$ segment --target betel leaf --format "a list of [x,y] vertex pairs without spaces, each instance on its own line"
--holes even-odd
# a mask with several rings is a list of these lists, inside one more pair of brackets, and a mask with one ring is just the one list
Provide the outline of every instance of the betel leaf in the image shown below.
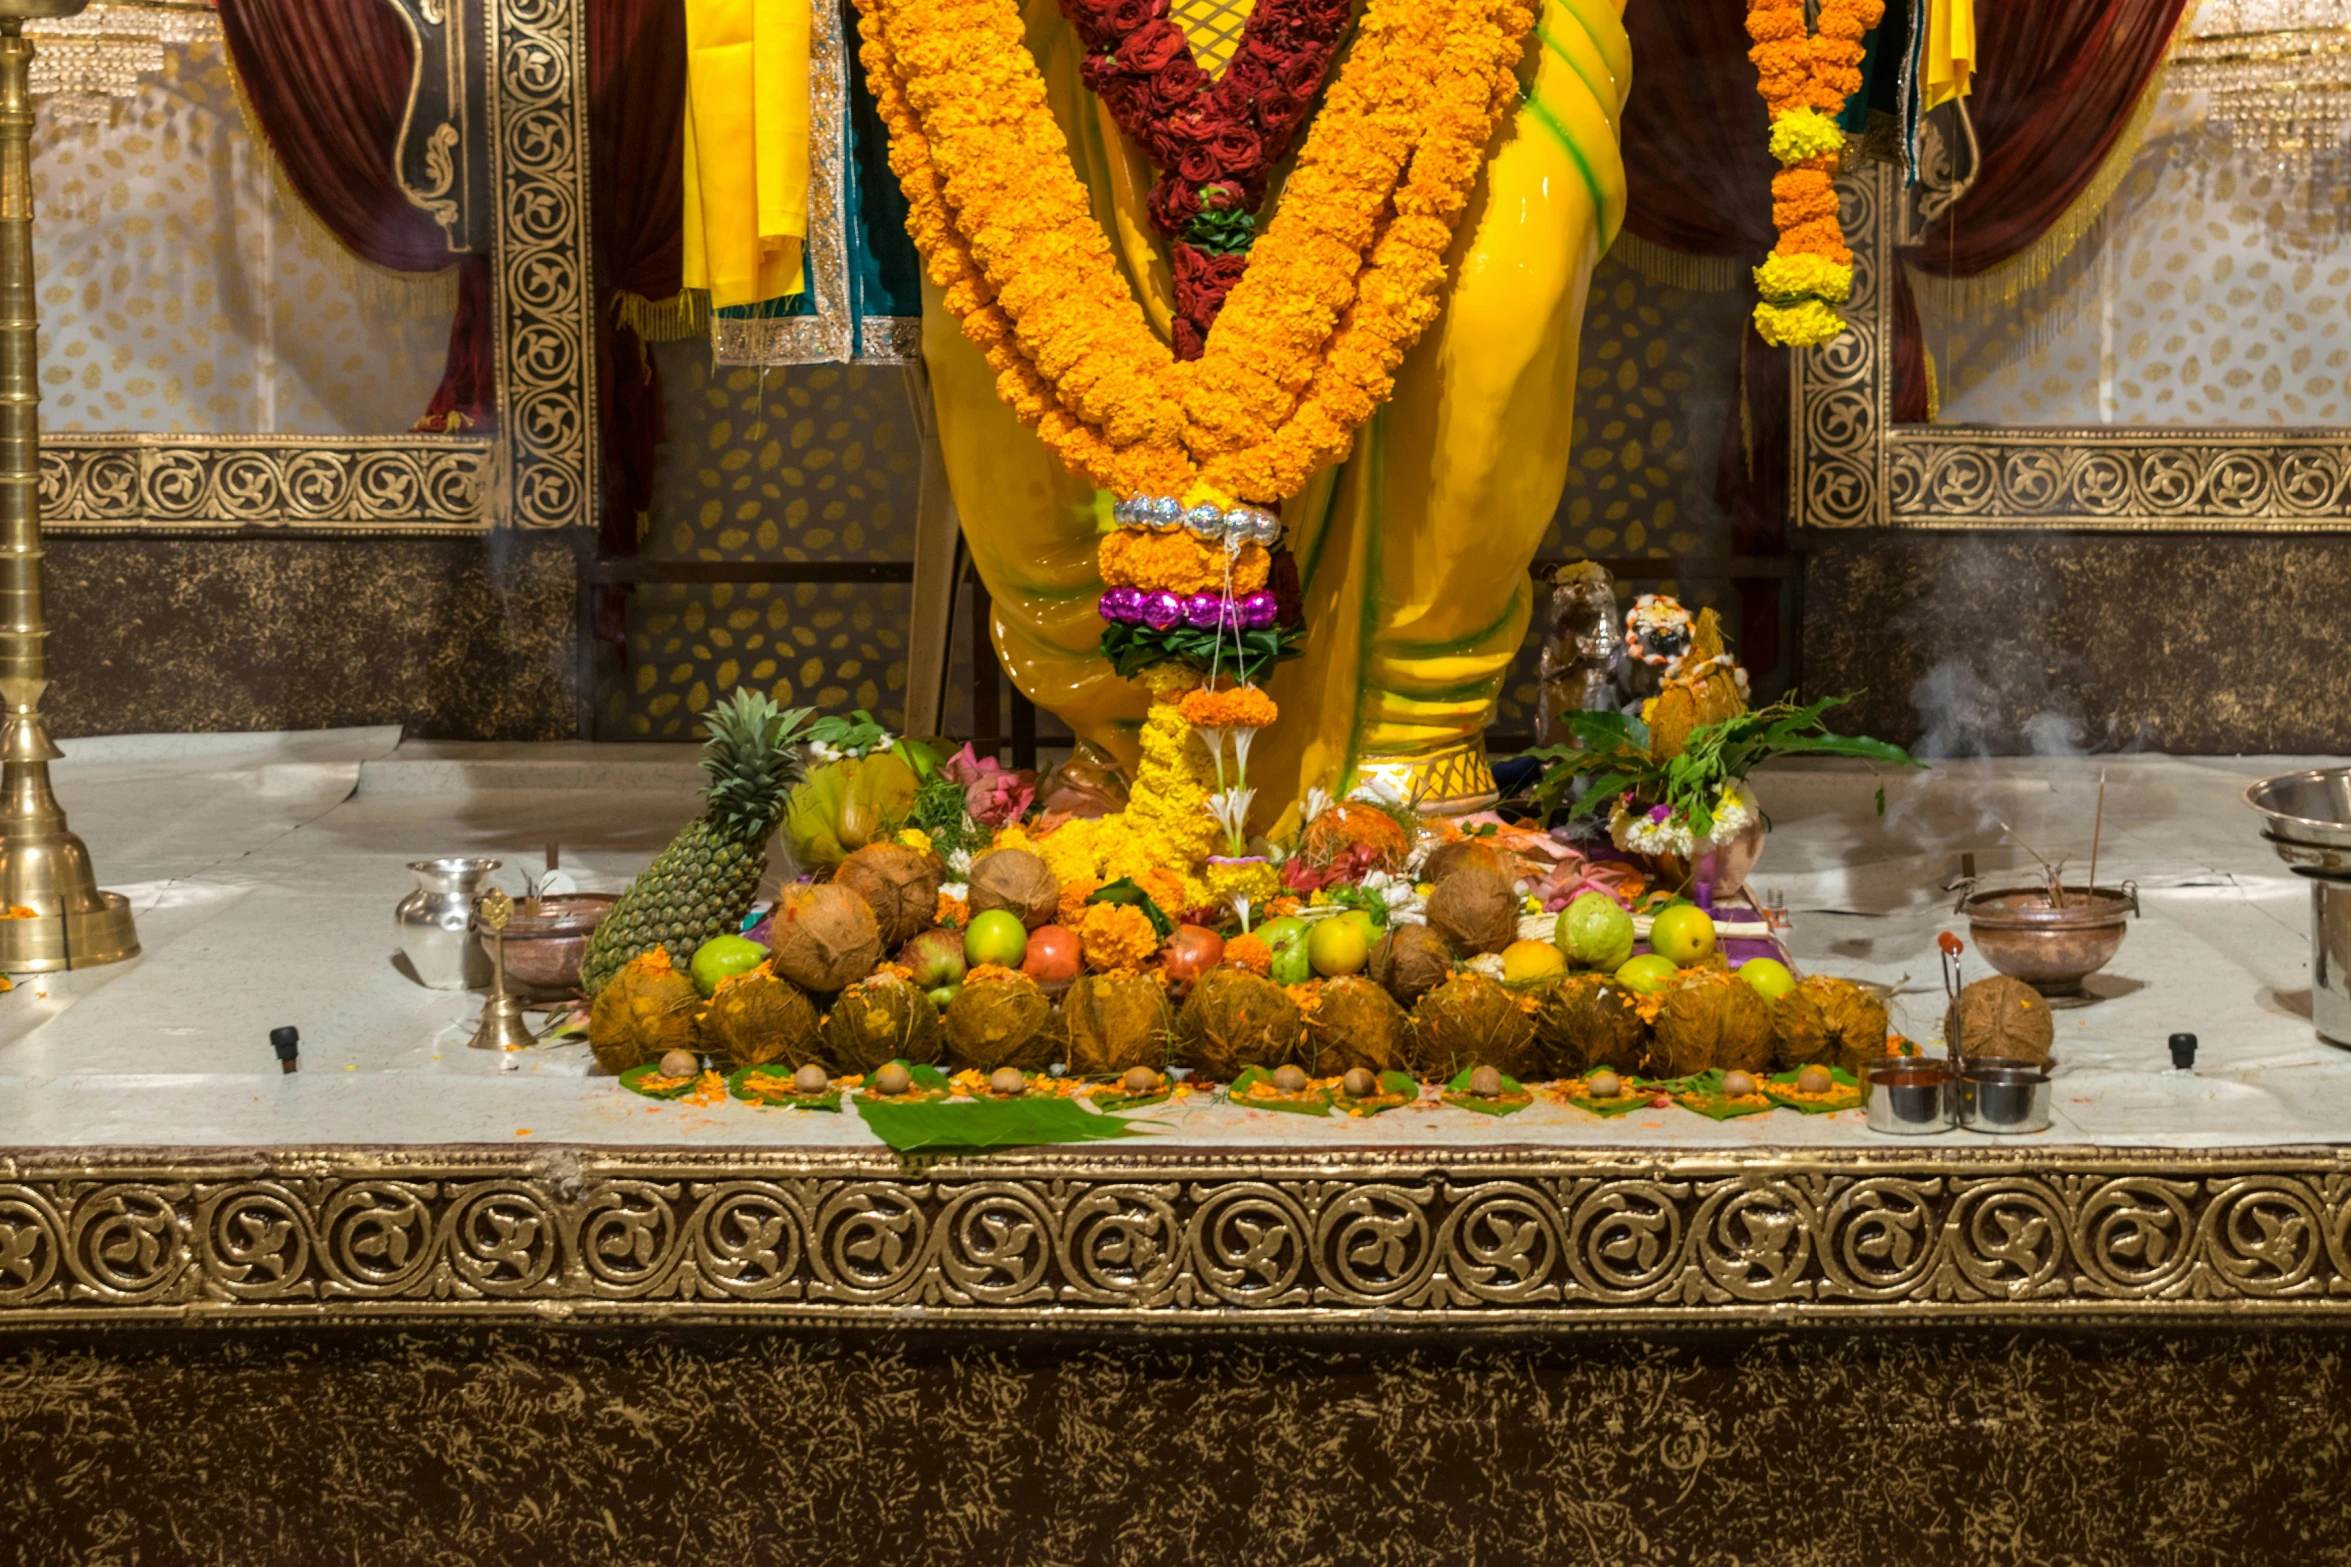
[[[1273,1075],[1261,1066],[1252,1065],[1244,1069],[1229,1086],[1227,1092],[1227,1102],[1241,1107],[1326,1117],[1330,1109],[1328,1094],[1311,1087],[1296,1094],[1286,1094],[1272,1088]],[[1271,1090],[1267,1096],[1259,1097],[1253,1092],[1261,1086]]]
[[1465,1068],[1448,1083],[1442,1096],[1444,1102],[1472,1112],[1494,1116],[1504,1116],[1525,1108],[1532,1103],[1532,1097],[1517,1080],[1506,1074],[1499,1074],[1503,1091],[1500,1095],[1489,1097],[1470,1093],[1468,1084],[1476,1068]]
[[1861,1107],[1863,1102],[1859,1083],[1854,1075],[1842,1068],[1829,1068],[1832,1081],[1831,1096],[1827,1099],[1799,1097],[1793,1092],[1798,1073],[1794,1070],[1771,1075],[1759,1085],[1764,1093],[1780,1105],[1807,1114],[1828,1114]]
[[[737,1069],[727,1077],[727,1086],[732,1097],[751,1104],[770,1107],[787,1107],[837,1113],[841,1107],[841,1090],[830,1086],[815,1093],[802,1093],[790,1087],[791,1073],[771,1066],[750,1066]],[[782,1085],[774,1088],[762,1088],[754,1084],[753,1078]]]
[[1767,1112],[1774,1107],[1767,1095],[1759,1095],[1765,1102],[1758,1104],[1728,1098],[1720,1091],[1724,1072],[1717,1068],[1675,1081],[1672,1093],[1673,1101],[1688,1110],[1719,1122],[1743,1116]]
[[658,1063],[645,1063],[626,1069],[617,1076],[620,1085],[632,1092],[648,1098],[675,1100],[694,1090],[700,1081],[700,1074],[668,1082],[666,1086],[647,1086],[648,1082],[664,1082]]
[[900,1152],[935,1149],[979,1149],[1074,1143],[1144,1135],[1123,1119],[1091,1112],[1066,1099],[1054,1098],[903,1103],[859,1098],[856,1108],[868,1127],[889,1147]]
[[1174,932],[1175,923],[1130,876],[1101,886],[1084,901],[1091,903],[1098,902],[1137,908],[1145,915],[1158,938],[1164,941]]
[[1179,626],[1160,631],[1136,623],[1112,622],[1106,625],[1099,649],[1121,679],[1130,679],[1152,664],[1174,661],[1205,671],[1229,672],[1246,682],[1259,680],[1276,662],[1299,656],[1302,629],[1283,626],[1257,630],[1207,629]]

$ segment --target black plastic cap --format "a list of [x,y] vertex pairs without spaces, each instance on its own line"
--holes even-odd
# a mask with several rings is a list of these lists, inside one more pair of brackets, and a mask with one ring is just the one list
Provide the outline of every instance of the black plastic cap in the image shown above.
[[2185,1070],[2192,1068],[2197,1050],[2197,1036],[2192,1033],[2182,1032],[2169,1035],[2168,1045],[2173,1065],[2176,1069]]
[[298,1053],[299,1041],[299,1030],[292,1026],[282,1026],[271,1030],[270,1041],[277,1058],[282,1061],[291,1059]]

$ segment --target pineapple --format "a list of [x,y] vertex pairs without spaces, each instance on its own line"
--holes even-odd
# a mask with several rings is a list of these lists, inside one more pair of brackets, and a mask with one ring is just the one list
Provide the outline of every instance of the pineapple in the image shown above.
[[740,688],[709,714],[703,767],[710,775],[703,814],[679,833],[616,903],[592,935],[581,965],[582,988],[593,997],[629,960],[657,946],[666,949],[677,968],[686,969],[699,945],[715,936],[735,933],[752,903],[765,870],[767,840],[774,833],[800,770],[797,742],[812,709],[782,710],[763,693]]

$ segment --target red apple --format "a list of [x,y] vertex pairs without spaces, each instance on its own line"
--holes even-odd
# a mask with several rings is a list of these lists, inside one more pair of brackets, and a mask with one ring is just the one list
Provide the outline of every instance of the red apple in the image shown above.
[[1030,932],[1022,969],[1050,994],[1057,994],[1074,982],[1081,970],[1081,946],[1077,934],[1065,926],[1049,923]]
[[1178,992],[1186,991],[1198,976],[1223,961],[1224,939],[1214,931],[1200,925],[1186,924],[1180,926],[1170,935],[1163,949],[1164,969],[1170,988]]
[[933,928],[919,933],[908,941],[898,954],[897,962],[911,971],[915,984],[927,991],[955,984],[964,978],[967,967],[963,938],[956,932],[941,928]]

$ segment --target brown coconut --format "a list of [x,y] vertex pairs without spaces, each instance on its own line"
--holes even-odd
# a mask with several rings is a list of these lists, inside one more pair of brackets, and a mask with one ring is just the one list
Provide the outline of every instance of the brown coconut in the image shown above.
[[719,983],[703,1019],[703,1042],[725,1068],[783,1063],[795,1068],[818,1060],[818,1015],[804,991],[773,975],[765,963],[749,972],[728,977]]
[[882,947],[892,951],[934,922],[941,879],[934,858],[903,844],[887,842],[866,845],[847,856],[834,875],[835,884],[847,887],[863,899],[874,915]]
[[1067,1036],[1069,1070],[1078,1077],[1114,1076],[1139,1065],[1162,1072],[1170,1060],[1174,1038],[1174,1015],[1164,985],[1150,976],[1086,974],[1070,985],[1062,1000],[1062,1017]]
[[1575,1077],[1606,1066],[1622,1074],[1640,1070],[1650,1046],[1650,1028],[1637,1009],[1637,997],[1607,974],[1584,974],[1562,980],[1545,996],[1536,1013],[1538,1044],[1544,1071],[1555,1077]]
[[1178,1017],[1178,1059],[1215,1081],[1232,1081],[1246,1065],[1273,1067],[1297,1062],[1303,1047],[1303,1021],[1297,1005],[1281,986],[1245,970],[1222,966],[1200,975]]
[[1360,976],[1345,976],[1325,981],[1320,988],[1318,1003],[1306,1019],[1306,1064],[1316,1077],[1340,1076],[1357,1067],[1376,1072],[1405,1069],[1411,1033],[1410,1018],[1382,986]]
[[973,915],[993,909],[1004,909],[1016,915],[1030,931],[1057,920],[1062,886],[1043,858],[1021,849],[998,849],[974,858],[968,878],[968,904]]
[[1463,838],[1439,846],[1429,854],[1421,870],[1419,879],[1434,884],[1441,884],[1459,870],[1473,866],[1479,866],[1506,874],[1506,869],[1496,849],[1483,838]]
[[1520,899],[1511,881],[1497,868],[1472,863],[1464,865],[1435,887],[1427,902],[1427,924],[1463,956],[1498,953],[1518,938]]
[[946,1009],[944,1020],[950,1065],[989,1073],[1009,1066],[1030,1072],[1039,1071],[1061,1056],[1062,1037],[1052,1000],[1026,974],[1002,970],[966,980]]
[[697,1050],[702,1001],[691,979],[676,970],[665,948],[657,947],[627,963],[596,995],[590,1011],[589,1042],[600,1069],[615,1074],[658,1059],[671,1050]]
[[1761,1073],[1772,1059],[1773,1037],[1770,1007],[1753,987],[1722,969],[1693,969],[1665,995],[1656,1017],[1651,1055],[1659,1071],[1670,1077],[1686,1076],[1713,1068]]
[[1775,1064],[1783,1071],[1814,1063],[1858,1072],[1863,1064],[1886,1054],[1888,1009],[1877,993],[1852,981],[1825,975],[1810,975],[1772,1004]]
[[2046,1000],[2028,983],[2006,975],[1994,975],[1971,983],[1962,990],[1955,1010],[1946,1010],[1945,1041],[1955,1054],[2046,1063],[2051,1059],[2055,1034],[2055,1020]]
[[870,1073],[891,1060],[903,1059],[913,1063],[939,1064],[945,1057],[945,1037],[936,1006],[914,984],[891,973],[871,977],[841,991],[824,1019],[821,1038],[824,1063],[836,1074]]
[[1455,958],[1445,938],[1423,924],[1406,924],[1394,927],[1374,948],[1366,972],[1400,1004],[1407,1007],[1451,976]]
[[770,963],[776,974],[810,992],[835,992],[872,973],[883,952],[875,915],[861,896],[839,883],[787,887],[771,916]]
[[1535,1024],[1519,993],[1476,973],[1464,971],[1422,997],[1412,1010],[1414,1071],[1426,1080],[1447,1081],[1466,1068],[1489,1066],[1520,1080],[1536,1075]]

